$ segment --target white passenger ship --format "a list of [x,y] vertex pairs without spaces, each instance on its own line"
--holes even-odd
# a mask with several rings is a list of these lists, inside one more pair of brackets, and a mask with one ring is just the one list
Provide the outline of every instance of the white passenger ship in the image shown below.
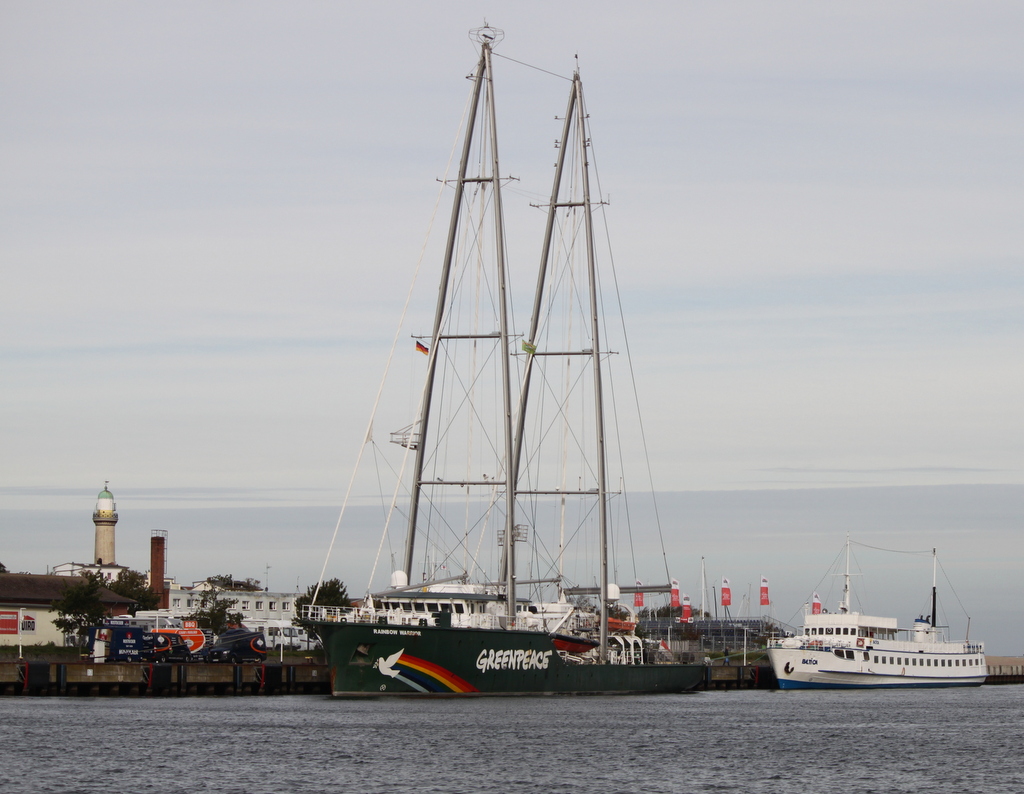
[[933,579],[931,616],[917,618],[912,629],[899,629],[895,618],[868,616],[849,610],[849,541],[843,598],[836,613],[812,611],[805,614],[802,634],[776,641],[769,648],[769,657],[781,689],[838,688],[874,688],[979,686],[988,677],[983,643],[946,640],[940,627],[936,625],[936,599]]

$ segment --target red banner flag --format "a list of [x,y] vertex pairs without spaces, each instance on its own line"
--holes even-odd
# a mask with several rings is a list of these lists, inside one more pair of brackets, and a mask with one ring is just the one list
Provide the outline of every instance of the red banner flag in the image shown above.
[[770,604],[768,586],[768,579],[762,575],[761,579],[760,592],[760,606],[769,606]]
[[690,599],[688,595],[684,595],[682,601],[682,612],[681,623],[692,623],[693,621]]
[[[638,590],[634,594],[634,608],[642,608],[644,605],[644,594]],[[643,584],[637,579],[636,584],[637,588],[640,588]]]
[[671,579],[671,607],[675,608],[680,607],[680,601],[679,582],[675,579]]
[[721,593],[721,606],[731,606],[731,590],[729,580],[725,577],[722,578]]
[[815,592],[812,599],[812,614],[821,614],[821,603],[819,595]]

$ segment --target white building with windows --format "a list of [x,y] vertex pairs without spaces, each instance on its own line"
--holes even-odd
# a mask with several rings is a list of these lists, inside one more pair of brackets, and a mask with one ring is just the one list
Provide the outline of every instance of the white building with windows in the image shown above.
[[[231,611],[242,613],[244,623],[264,623],[268,621],[284,621],[290,623],[296,614],[294,604],[297,593],[272,592],[265,590],[239,590],[218,588],[220,600],[232,602]],[[169,604],[168,613],[175,618],[184,618],[201,607],[203,594],[215,587],[208,580],[194,582],[191,587],[182,587],[170,579],[169,584]]]

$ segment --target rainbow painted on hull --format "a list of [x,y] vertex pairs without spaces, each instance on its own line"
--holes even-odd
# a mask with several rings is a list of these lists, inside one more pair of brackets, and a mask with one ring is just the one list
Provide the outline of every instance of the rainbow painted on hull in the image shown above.
[[478,689],[447,669],[431,662],[404,653],[404,649],[398,652],[398,658],[391,662],[389,668],[378,662],[378,668],[381,672],[407,684],[415,690],[426,693],[445,693],[464,694],[478,692]]

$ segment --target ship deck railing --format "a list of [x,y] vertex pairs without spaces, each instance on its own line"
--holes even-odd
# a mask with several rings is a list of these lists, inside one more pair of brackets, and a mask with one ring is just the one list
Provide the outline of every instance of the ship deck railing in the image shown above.
[[[302,618],[313,622],[375,624],[382,623],[395,626],[424,627],[436,625],[435,613],[409,612],[404,610],[310,605],[303,605]],[[487,613],[451,613],[451,625],[455,628],[470,628],[499,630],[506,629],[505,616]],[[526,613],[519,615],[515,626],[510,630],[543,632],[547,633],[551,630],[548,619]],[[610,632],[610,638],[629,645],[627,655],[632,657],[628,663],[639,663],[642,658],[642,649],[632,647],[640,641],[631,632]],[[590,627],[581,625],[573,627],[577,630]]]
[[[337,623],[345,622],[362,623],[384,623],[391,625],[418,627],[436,625],[434,617],[435,613],[411,612],[403,610],[368,608],[364,607],[338,607],[311,605],[304,605],[302,615],[303,619],[316,622]],[[505,616],[486,613],[460,613],[450,612],[453,627],[460,627],[490,629],[501,629],[505,627]],[[515,628],[522,631],[547,631],[545,619],[522,614],[518,619]]]

